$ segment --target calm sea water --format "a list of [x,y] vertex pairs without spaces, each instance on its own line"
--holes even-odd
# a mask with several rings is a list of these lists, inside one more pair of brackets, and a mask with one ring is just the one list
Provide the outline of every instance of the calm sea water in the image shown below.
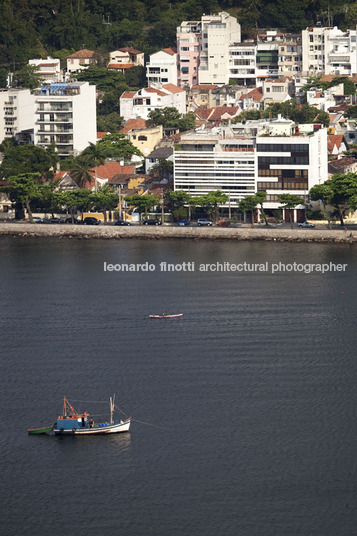
[[[356,314],[357,304],[357,250],[345,245],[180,241],[78,241],[74,240],[2,238],[0,242],[0,324],[1,382],[0,395],[1,535],[6,536],[41,534],[61,535],[190,536],[352,536],[357,531],[357,433],[356,418],[357,396]],[[115,392],[118,405],[135,419],[130,433],[110,437],[64,438],[26,435],[27,428],[54,423],[65,395],[78,409],[105,414],[108,406],[100,403]],[[103,271],[103,263],[147,262],[162,263],[250,262],[349,263],[346,272],[321,274],[179,272],[124,273]],[[148,320],[148,313],[184,312],[182,320],[166,321]]]

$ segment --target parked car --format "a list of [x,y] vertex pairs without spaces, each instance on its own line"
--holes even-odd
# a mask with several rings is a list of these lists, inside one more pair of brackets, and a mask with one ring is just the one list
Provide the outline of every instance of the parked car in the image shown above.
[[143,225],[160,225],[163,223],[159,220],[149,219],[143,221]]
[[223,227],[229,227],[231,223],[229,220],[219,220],[217,224],[218,226]]
[[190,221],[186,220],[181,220],[177,222],[177,225],[180,226],[186,226],[190,225]]
[[204,219],[198,219],[197,221],[197,225],[200,226],[211,226],[213,225],[211,221]]
[[43,223],[43,219],[42,218],[37,216],[33,216],[33,222],[36,223]]
[[61,223],[61,222],[60,218],[54,217],[50,218],[43,219],[43,222],[41,223],[50,224],[57,224]]
[[85,217],[83,221],[83,224],[86,225],[99,225],[101,221],[94,217]]
[[117,226],[130,226],[131,224],[131,223],[124,220],[119,220],[115,221],[114,225]]
[[306,221],[304,222],[296,224],[299,226],[297,227],[307,228],[311,228],[315,227],[315,225],[309,222]]
[[59,223],[66,224],[73,224],[71,223],[78,224],[79,222],[80,221],[76,218],[75,217],[72,223],[72,217],[67,217],[69,218],[66,218]]

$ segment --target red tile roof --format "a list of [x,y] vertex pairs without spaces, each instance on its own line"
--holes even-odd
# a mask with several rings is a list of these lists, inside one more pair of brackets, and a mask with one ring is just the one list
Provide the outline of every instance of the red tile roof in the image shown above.
[[129,119],[126,123],[124,127],[120,131],[120,133],[126,133],[132,131],[130,130],[139,129],[145,129],[146,127],[146,120],[145,120],[141,118],[136,118],[138,119]]
[[110,132],[97,132],[97,139],[101,139],[102,138]]
[[95,52],[87,49],[82,49],[66,57],[69,58],[71,59],[80,58],[92,58]]
[[133,55],[136,55],[143,54],[143,52],[137,50],[131,47],[124,47],[117,49],[122,52],[127,52]]
[[164,48],[166,49],[162,49],[162,51],[170,55],[172,55],[176,54],[176,49],[170,48]]
[[110,69],[129,69],[133,67],[135,65],[130,63],[129,64],[119,63],[110,63],[112,64],[108,64],[107,68]]
[[192,89],[205,90],[212,90],[217,88],[217,86],[213,84],[197,84],[192,86]]
[[128,98],[132,99],[135,95],[136,93],[134,92],[126,91],[121,95],[120,99],[124,99],[125,98],[130,99]]
[[336,146],[337,149],[340,150],[344,137],[343,135],[328,135],[328,150],[330,154],[331,154],[335,146]]
[[160,96],[164,96],[167,94],[155,88],[149,87],[150,88],[145,88],[145,92],[150,93],[155,93]]
[[263,95],[262,87],[258,87],[253,89],[247,93],[240,96],[239,100],[243,100],[246,98],[253,98],[253,100],[258,102],[259,101],[262,99]]
[[183,89],[173,84],[169,83],[167,84],[163,84],[163,88],[171,93],[175,94],[176,93],[180,93],[186,91]]
[[[131,174],[135,172],[135,165],[121,165],[118,161],[113,161],[107,163],[103,165],[97,166],[97,178],[100,179],[108,179],[108,180],[116,175],[123,174]],[[94,179],[95,174],[95,170],[94,168],[89,171]]]
[[200,119],[204,119],[208,121],[221,121],[223,116],[227,114],[232,117],[236,116],[240,109],[239,107],[216,107],[208,109],[202,108],[197,108],[194,112]]

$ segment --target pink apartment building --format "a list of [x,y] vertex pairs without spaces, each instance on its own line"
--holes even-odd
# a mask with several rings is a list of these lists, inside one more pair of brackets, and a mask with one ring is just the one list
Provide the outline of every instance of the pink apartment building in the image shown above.
[[178,70],[177,75],[177,82],[180,87],[188,86],[190,87],[198,83],[198,72],[201,44],[201,21],[184,21],[177,29],[177,66]]

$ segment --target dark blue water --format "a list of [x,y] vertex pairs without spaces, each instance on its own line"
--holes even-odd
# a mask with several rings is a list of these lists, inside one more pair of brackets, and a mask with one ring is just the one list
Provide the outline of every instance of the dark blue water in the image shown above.
[[[0,504],[1,534],[7,536],[41,534],[61,535],[190,536],[351,536],[356,534],[357,519],[356,332],[357,286],[357,250],[345,245],[178,241],[89,241],[5,238],[0,241],[1,356],[0,423],[1,500]],[[103,272],[103,262],[143,262],[257,262],[349,263],[346,272],[325,274],[217,273],[188,272],[184,273],[133,273]],[[135,419],[130,433],[108,437],[67,437],[28,436],[27,428],[54,423],[65,395],[79,410],[107,411],[107,406],[93,402],[105,401],[115,392],[118,405]],[[182,320],[165,321],[148,320],[147,315],[164,311],[185,313]]]

